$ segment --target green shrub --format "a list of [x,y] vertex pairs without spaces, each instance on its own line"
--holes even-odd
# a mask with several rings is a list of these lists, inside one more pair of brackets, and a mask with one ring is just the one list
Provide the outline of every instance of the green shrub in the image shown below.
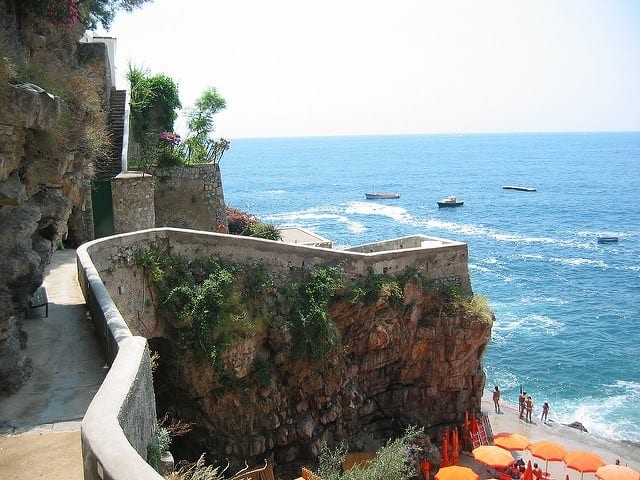
[[414,467],[407,462],[408,455],[411,450],[415,451],[419,448],[411,445],[410,440],[424,431],[416,427],[409,427],[401,437],[390,441],[376,452],[376,456],[364,467],[358,465],[343,473],[340,466],[347,453],[345,446],[341,445],[334,449],[323,446],[320,453],[318,475],[324,480],[408,480],[414,477],[417,473]]

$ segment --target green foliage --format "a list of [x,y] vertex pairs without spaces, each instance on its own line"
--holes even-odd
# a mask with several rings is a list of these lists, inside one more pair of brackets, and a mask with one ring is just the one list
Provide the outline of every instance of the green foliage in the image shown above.
[[205,138],[214,131],[213,116],[226,107],[226,101],[218,93],[215,88],[209,86],[196,101],[195,106],[188,112],[188,127],[195,137],[200,137]]
[[20,0],[17,4],[19,14],[21,15],[28,11],[38,16],[49,20],[55,24],[63,27],[72,28],[78,20],[89,29],[94,29],[100,24],[107,30],[119,10],[131,11],[152,0]]
[[274,225],[262,223],[256,216],[236,208],[228,207],[226,209],[229,233],[235,235],[249,236],[274,240],[281,240],[281,235],[279,231]]
[[294,359],[306,358],[312,360],[322,360],[329,354],[339,349],[341,343],[338,329],[329,314],[329,304],[335,293],[346,286],[346,276],[341,267],[321,267],[311,271],[303,271],[299,282],[293,282],[285,287],[282,292],[289,302],[287,318],[289,328],[293,336],[291,352]]
[[318,475],[325,480],[408,480],[416,475],[415,468],[407,462],[408,454],[412,451],[416,452],[419,448],[410,444],[411,439],[423,433],[423,430],[416,427],[408,427],[402,437],[390,441],[376,452],[376,457],[368,463],[366,467],[357,466],[343,473],[340,466],[347,452],[345,446],[341,445],[334,449],[323,446],[320,453]]
[[273,370],[273,364],[266,360],[260,357],[256,357],[253,365],[253,369],[258,385],[264,387],[268,386],[271,382],[271,377]]
[[130,64],[127,75],[130,85],[131,96],[130,103],[130,128],[133,139],[142,145],[154,144],[159,133],[163,131],[172,132],[177,115],[176,109],[182,108],[177,85],[171,78],[163,74],[150,75],[148,71]]
[[159,468],[162,455],[168,450],[171,444],[171,437],[168,429],[158,425],[154,438],[147,448],[147,463],[157,470]]
[[397,278],[381,274],[376,274],[371,268],[365,277],[358,280],[351,292],[350,300],[353,302],[362,302],[366,304],[374,304],[380,297],[387,298],[391,303],[403,300],[403,294],[401,281]]

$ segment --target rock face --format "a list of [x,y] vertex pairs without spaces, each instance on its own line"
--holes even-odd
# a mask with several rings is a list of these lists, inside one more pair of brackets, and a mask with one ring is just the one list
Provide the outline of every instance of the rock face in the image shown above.
[[[60,128],[64,121],[62,112],[73,113],[67,104],[66,110],[62,108],[62,99],[31,83],[1,85],[0,120],[0,394],[15,390],[29,372],[29,363],[23,353],[26,339],[21,330],[21,318],[29,297],[42,282],[43,271],[51,256],[68,234],[68,221],[73,208],[83,205],[90,194],[90,156],[82,146],[84,131],[81,127],[67,133]],[[46,53],[49,47],[55,50],[55,59],[64,58],[65,53],[55,41],[50,47],[46,36],[28,33],[31,25],[24,18],[21,35],[17,30],[15,17],[7,2],[0,0],[0,41],[12,46],[12,59],[18,63],[21,56],[37,69],[40,61],[50,61],[54,56]],[[0,73],[7,71],[7,59],[0,57]],[[73,52],[66,51],[67,62],[73,63]],[[65,77],[67,82],[74,83],[74,77]],[[0,75],[0,83],[9,77]]]
[[[224,355],[227,368],[232,368],[239,380],[239,385],[223,386],[208,366],[193,357],[191,352],[179,349],[176,339],[150,339],[150,348],[159,352],[159,367],[155,375],[155,387],[159,413],[169,412],[171,416],[197,425],[187,437],[175,440],[173,448],[179,457],[197,457],[203,450],[216,459],[228,458],[234,463],[260,464],[264,458],[271,458],[278,468],[293,471],[300,465],[315,460],[323,443],[346,441],[350,449],[370,449],[398,436],[410,425],[424,426],[435,439],[445,426],[463,423],[465,411],[478,412],[485,380],[481,360],[490,338],[491,322],[479,321],[465,314],[448,315],[432,295],[406,286],[402,305],[392,305],[383,297],[372,305],[358,305],[342,299],[331,308],[331,316],[339,327],[344,350],[321,362],[291,361],[286,353],[292,336],[285,326],[254,335],[232,346]],[[261,377],[245,375],[254,368],[257,360],[263,365]]]

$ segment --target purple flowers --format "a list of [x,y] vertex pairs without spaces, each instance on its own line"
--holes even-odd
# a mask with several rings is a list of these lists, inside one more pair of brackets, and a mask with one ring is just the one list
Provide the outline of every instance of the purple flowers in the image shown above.
[[158,136],[159,141],[173,146],[173,145],[177,145],[180,143],[181,139],[179,135],[175,133],[171,132],[163,131],[165,132],[161,132]]

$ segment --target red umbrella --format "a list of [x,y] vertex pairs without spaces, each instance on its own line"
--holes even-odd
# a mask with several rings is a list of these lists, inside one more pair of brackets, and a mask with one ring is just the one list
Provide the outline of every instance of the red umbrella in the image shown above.
[[562,445],[552,442],[542,441],[531,443],[527,448],[532,455],[538,458],[540,458],[546,461],[545,468],[546,472],[548,469],[548,461],[562,461],[568,452]]
[[605,480],[640,480],[640,472],[632,469],[626,466],[618,465],[607,465],[599,467],[596,471],[595,475],[598,479]]
[[449,457],[449,432],[448,428],[445,428],[443,436],[442,451],[442,461],[441,466],[445,467],[449,466],[450,462]]
[[493,440],[494,444],[504,449],[511,451],[520,450],[524,450],[531,443],[528,438],[523,435],[516,433],[502,432],[494,435]]
[[460,446],[459,441],[458,428],[454,428],[452,431],[451,440],[451,447],[452,457],[451,461],[453,465],[458,465],[458,459]]
[[581,472],[581,479],[585,472],[592,473],[596,472],[598,468],[605,465],[605,462],[597,455],[587,451],[571,451],[566,454],[563,459],[567,467]]
[[521,478],[521,480],[534,480],[534,478],[532,466],[530,459],[527,464],[526,470]]

